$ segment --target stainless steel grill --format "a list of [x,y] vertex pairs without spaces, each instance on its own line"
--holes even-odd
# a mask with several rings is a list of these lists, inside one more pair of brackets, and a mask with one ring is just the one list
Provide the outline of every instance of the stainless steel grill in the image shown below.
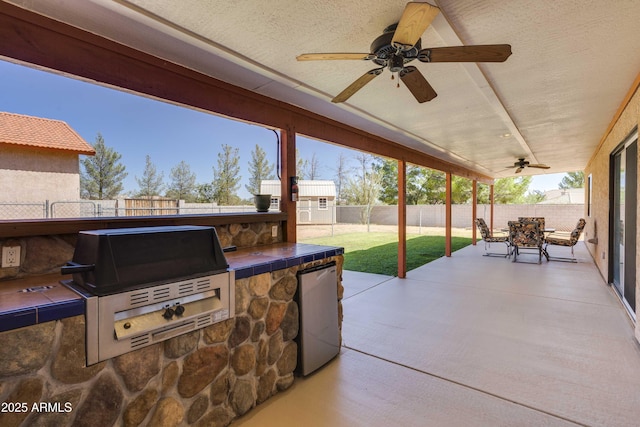
[[87,361],[89,365],[234,317],[235,297],[235,275],[230,271],[214,229],[209,227],[181,226],[177,227],[150,227],[131,229],[89,231],[80,233],[73,261],[63,268],[63,273],[72,273],[74,279],[62,282],[84,296],[86,301]]

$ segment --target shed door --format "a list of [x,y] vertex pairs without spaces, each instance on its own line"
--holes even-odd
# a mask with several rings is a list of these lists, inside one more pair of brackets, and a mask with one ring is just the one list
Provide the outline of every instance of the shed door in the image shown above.
[[311,223],[311,199],[300,199],[298,203],[298,223]]

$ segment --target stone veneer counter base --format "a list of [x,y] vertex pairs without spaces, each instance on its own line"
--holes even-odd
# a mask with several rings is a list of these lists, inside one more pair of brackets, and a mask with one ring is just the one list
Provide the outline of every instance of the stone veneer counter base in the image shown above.
[[[28,410],[0,412],[0,426],[64,425],[79,426],[139,426],[224,426],[275,394],[293,385],[298,351],[296,340],[299,326],[298,305],[294,298],[297,288],[297,271],[333,261],[338,265],[338,289],[339,325],[342,317],[342,249],[305,245],[276,244],[271,246],[255,247],[228,254],[229,263],[242,277],[235,279],[236,317],[91,366],[85,366],[85,322],[82,314],[0,333],[0,402],[23,402]],[[48,410],[34,410],[34,404],[44,403]]]

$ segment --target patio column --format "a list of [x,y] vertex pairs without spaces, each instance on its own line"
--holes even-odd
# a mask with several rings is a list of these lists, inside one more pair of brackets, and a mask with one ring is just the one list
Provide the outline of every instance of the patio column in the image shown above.
[[398,191],[398,278],[406,278],[406,162],[403,160],[398,160],[398,181],[397,185]]
[[477,180],[474,179],[472,182],[472,219],[471,223],[472,231],[472,245],[476,246],[477,239],[475,221],[477,217]]
[[288,128],[286,129],[281,129],[280,136],[281,136],[280,153],[281,163],[280,167],[281,185],[281,191],[280,210],[287,214],[286,224],[283,231],[284,242],[296,243],[297,239],[296,224],[296,202],[291,200],[291,193],[290,178],[296,175],[296,161],[295,157],[296,147],[296,135],[294,129]]
[[452,223],[452,177],[451,173],[447,172],[446,175],[446,190],[445,213],[445,256],[450,257],[452,252],[452,229],[451,231]]
[[493,232],[494,226],[494,186],[492,183],[489,188],[490,208],[490,223],[489,228],[490,226],[490,231]]

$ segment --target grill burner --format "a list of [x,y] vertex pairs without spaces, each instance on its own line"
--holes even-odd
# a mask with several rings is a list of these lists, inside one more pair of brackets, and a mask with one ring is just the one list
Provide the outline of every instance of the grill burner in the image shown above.
[[184,226],[148,227],[80,232],[72,262],[62,269],[63,274],[73,274],[73,280],[62,282],[85,297],[87,361],[89,365],[234,317],[235,299],[235,274],[230,272],[216,233],[212,227]]

